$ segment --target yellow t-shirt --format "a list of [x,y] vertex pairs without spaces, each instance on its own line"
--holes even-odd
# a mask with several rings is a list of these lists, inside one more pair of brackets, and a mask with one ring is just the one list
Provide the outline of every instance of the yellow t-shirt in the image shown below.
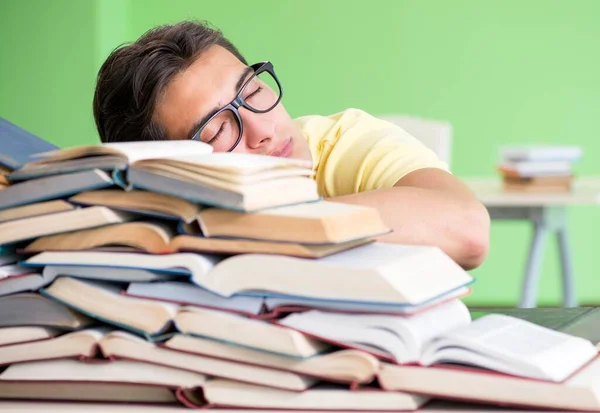
[[398,126],[370,115],[362,110],[349,109],[329,116],[304,116],[294,120],[308,141],[313,160],[319,192],[324,198],[378,189],[393,187],[397,181],[407,174],[418,169],[434,167],[448,170],[447,165],[439,159],[435,153]]

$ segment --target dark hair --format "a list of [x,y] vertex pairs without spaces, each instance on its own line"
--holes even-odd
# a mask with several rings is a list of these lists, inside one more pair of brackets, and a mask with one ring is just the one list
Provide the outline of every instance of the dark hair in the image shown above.
[[247,64],[245,59],[231,42],[225,38],[220,30],[209,27],[208,22],[184,21],[176,24],[159,26],[148,31],[133,43],[124,45],[114,50],[103,64],[98,74],[93,101],[93,109],[96,126],[102,142],[113,142],[151,140],[163,140],[168,138],[162,129],[153,122],[154,109],[162,91],[173,77],[191,65],[201,54],[213,45],[222,46],[236,56],[242,63]]

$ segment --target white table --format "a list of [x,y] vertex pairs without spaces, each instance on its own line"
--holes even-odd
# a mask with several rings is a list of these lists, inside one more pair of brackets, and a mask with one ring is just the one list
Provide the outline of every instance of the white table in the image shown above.
[[576,178],[571,192],[541,193],[532,193],[510,192],[504,191],[499,177],[485,178],[462,178],[487,208],[492,219],[499,220],[525,220],[531,222],[533,226],[533,232],[526,266],[525,270],[519,307],[527,308],[536,306],[537,294],[537,287],[545,242],[548,232],[555,233],[559,248],[562,271],[563,303],[565,307],[577,307],[577,302],[573,272],[572,255],[567,232],[567,210],[569,206],[600,204],[600,177],[590,177]]

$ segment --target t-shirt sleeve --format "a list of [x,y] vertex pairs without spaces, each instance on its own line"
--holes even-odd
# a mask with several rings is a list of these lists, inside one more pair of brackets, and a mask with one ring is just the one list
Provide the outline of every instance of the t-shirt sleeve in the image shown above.
[[309,143],[316,170],[316,179],[322,196],[336,196],[392,187],[404,176],[413,171],[424,168],[438,168],[448,171],[448,165],[439,159],[435,153],[415,138],[396,125],[374,117],[363,111],[355,109],[349,109],[328,117],[315,116],[299,118],[299,124]]

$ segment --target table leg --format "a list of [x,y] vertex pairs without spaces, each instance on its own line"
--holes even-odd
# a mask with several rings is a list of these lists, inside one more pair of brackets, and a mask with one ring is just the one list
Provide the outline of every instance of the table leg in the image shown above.
[[544,221],[534,221],[533,225],[534,231],[530,246],[523,283],[521,300],[519,304],[519,308],[531,308],[536,307],[537,291],[537,287],[542,261],[543,251],[547,230]]
[[568,240],[566,224],[563,228],[557,229],[556,233],[559,250],[562,272],[561,270],[563,293],[563,307],[578,307],[575,289],[575,282],[573,274],[573,264],[571,250]]

